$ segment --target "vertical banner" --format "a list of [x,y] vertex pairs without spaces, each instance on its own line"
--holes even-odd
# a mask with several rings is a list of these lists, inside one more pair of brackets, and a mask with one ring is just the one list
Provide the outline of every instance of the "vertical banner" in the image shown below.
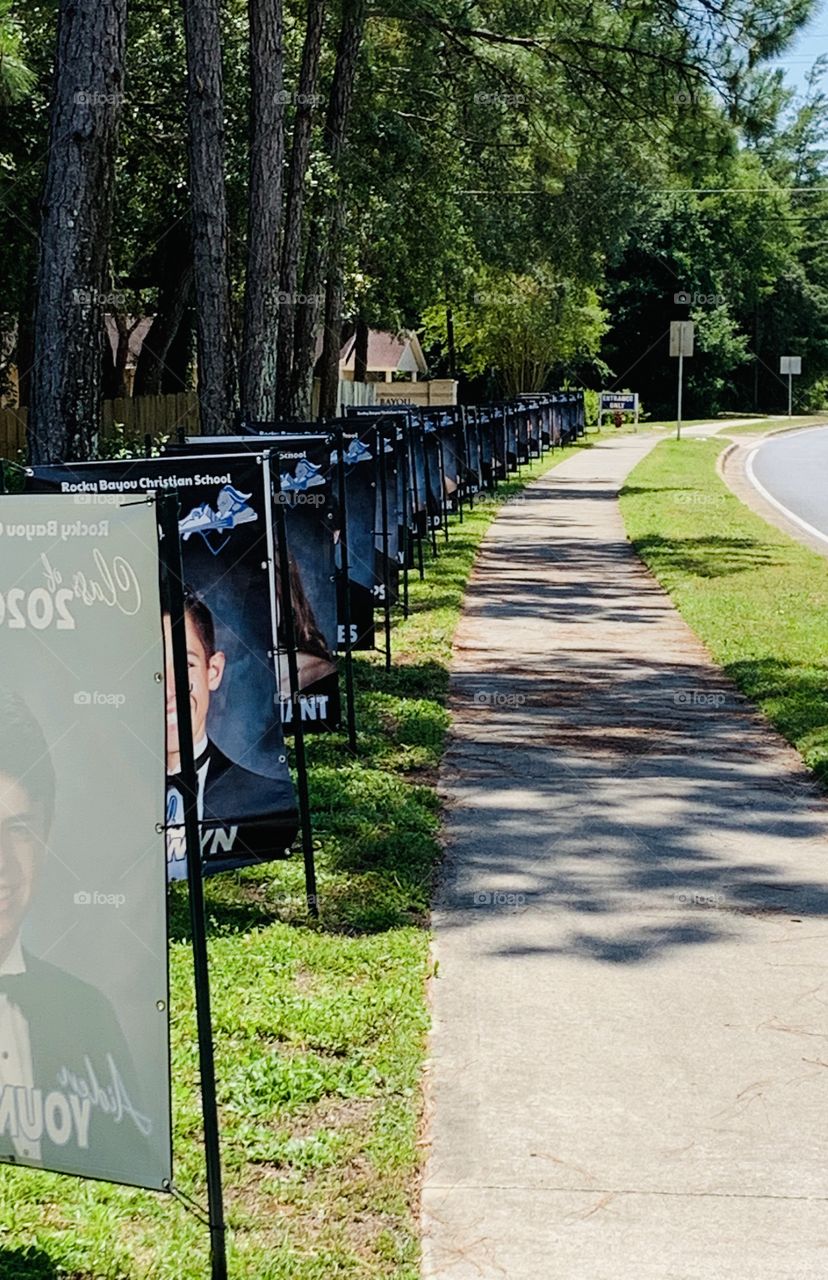
[[421,429],[424,467],[425,500],[427,515],[427,526],[432,531],[442,528],[443,522],[444,494],[442,474],[442,459],[436,423],[429,416],[423,416]]
[[[341,591],[349,590],[350,607],[351,649],[356,650],[374,649],[376,640],[374,614],[375,608],[382,603],[377,574],[377,516],[379,467],[377,430],[372,427],[362,428],[356,421],[345,421],[343,434],[344,493],[337,488],[339,507],[347,519],[348,559],[348,583],[341,583]],[[334,474],[338,477],[339,459],[335,448],[331,454],[331,464]],[[340,597],[340,625],[345,626],[343,602]]]
[[[274,502],[283,505],[290,570],[290,593],[294,621],[300,713],[305,732],[337,730],[341,725],[341,711],[337,654],[338,628],[335,545],[336,541],[336,513],[329,436],[320,434],[274,437],[270,443],[277,450],[278,467],[274,474]],[[279,602],[279,631],[280,688],[289,690],[281,592],[281,576],[277,573],[277,594]],[[282,718],[286,731],[291,732],[293,707],[290,697],[282,698]]]
[[0,497],[0,1161],[160,1190],[170,1188],[171,1173],[166,878],[164,864],[164,659],[159,601],[158,539],[154,503],[20,495]]
[[504,417],[505,429],[505,468],[507,473],[512,473],[518,470],[518,447],[517,416],[513,408],[509,406],[502,409]]
[[483,486],[487,491],[492,492],[494,488],[496,479],[496,466],[494,442],[493,411],[486,407],[477,411],[477,431],[479,443],[481,477]]
[[529,455],[530,459],[540,458],[542,454],[541,423],[541,405],[535,401],[527,406],[529,431]]
[[[284,857],[298,830],[298,813],[283,740],[276,637],[277,603],[273,597],[273,547],[270,475],[267,460],[256,454],[146,459],[35,468],[26,476],[29,489],[58,491],[91,503],[118,494],[144,495],[171,488],[179,493],[188,648],[191,664],[191,705],[199,786],[199,813],[205,874]],[[183,828],[183,797],[177,781],[180,758],[171,658],[167,659],[167,810],[169,875],[173,880],[186,878],[186,849]],[[169,617],[164,618],[169,652]]]
[[461,510],[465,483],[464,448],[462,427],[453,410],[442,412],[438,420],[438,429],[442,452],[443,478],[446,510],[453,514]]
[[465,418],[465,433],[466,465],[468,476],[468,493],[472,498],[479,493],[483,486],[480,439],[479,410],[464,410]]
[[[376,575],[378,583],[385,584],[387,578],[391,604],[396,602],[399,595],[399,575],[404,563],[404,548],[408,546],[408,565],[412,566],[412,538],[407,534],[412,528],[411,516],[412,506],[407,451],[410,407],[403,405],[380,408],[364,406],[348,406],[342,425],[345,432],[359,429],[361,440],[370,447],[369,428],[381,432],[384,442],[382,451],[378,452],[377,483],[377,498],[375,516],[375,538],[377,554]],[[384,601],[381,597],[377,604],[383,605]]]
[[[168,446],[164,456],[177,457],[209,454],[217,458],[242,452],[261,456],[265,463],[274,453],[279,455],[278,471],[271,465],[272,501],[283,508],[289,545],[290,587],[296,640],[300,711],[306,732],[328,731],[340,728],[341,712],[337,657],[336,524],[333,472],[329,458],[328,436],[322,432],[259,432],[258,424],[255,432],[233,437],[190,437],[185,443]],[[271,576],[276,608],[281,719],[286,733],[292,733],[294,711],[290,687],[281,594],[281,576],[275,563]]]
[[530,413],[527,405],[519,403],[513,408],[513,414],[516,430],[516,444],[517,460],[519,465],[527,465],[530,459],[531,452],[530,439]]

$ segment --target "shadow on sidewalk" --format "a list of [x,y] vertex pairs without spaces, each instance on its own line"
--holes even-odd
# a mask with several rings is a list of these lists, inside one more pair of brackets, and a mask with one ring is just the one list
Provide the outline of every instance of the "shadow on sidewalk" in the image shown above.
[[[493,954],[570,954],[612,964],[639,964],[673,948],[700,945],[732,934],[738,915],[780,922],[793,929],[828,914],[828,811],[820,785],[781,743],[721,671],[698,662],[663,661],[657,653],[607,661],[606,655],[567,651],[555,658],[555,670],[538,679],[529,669],[465,670],[457,673],[451,694],[456,724],[442,779],[451,796],[450,840],[437,904],[442,927],[482,925],[508,911],[514,915],[508,946],[500,935]],[[538,916],[549,921],[549,944],[537,944]],[[520,942],[521,915],[532,915],[531,941]]]

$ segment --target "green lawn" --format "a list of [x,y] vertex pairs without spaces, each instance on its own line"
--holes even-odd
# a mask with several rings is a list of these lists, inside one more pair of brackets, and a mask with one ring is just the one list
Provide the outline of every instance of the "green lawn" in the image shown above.
[[[412,581],[412,616],[395,629],[395,668],[388,676],[379,662],[363,657],[357,664],[360,758],[348,761],[343,738],[315,738],[309,746],[323,920],[311,925],[304,916],[302,859],[207,881],[214,1015],[232,1280],[415,1280],[420,1271],[417,1226],[421,1080],[427,1030],[428,911],[438,851],[439,808],[434,786],[448,721],[445,705],[451,640],[476,548],[496,509],[490,500],[453,527],[450,544],[440,540],[435,564],[426,551],[427,581]],[[201,1280],[209,1274],[206,1230],[174,1199],[7,1166],[0,1169],[0,1278],[11,1280]],[[205,1204],[191,968],[184,889],[175,886],[171,910],[172,1030],[177,1187]],[[501,492],[504,499],[583,444],[537,462]]]
[[629,536],[639,554],[674,599],[683,616],[743,692],[755,701],[822,779],[828,782],[828,561],[764,522],[734,497],[715,473],[715,461],[727,441],[664,441],[632,471],[620,503]]
[[828,415],[805,415],[789,419],[785,417],[779,417],[771,419],[762,419],[748,425],[744,425],[727,429],[727,435],[743,435],[762,434],[773,431],[795,430],[806,426],[821,425],[828,425]]

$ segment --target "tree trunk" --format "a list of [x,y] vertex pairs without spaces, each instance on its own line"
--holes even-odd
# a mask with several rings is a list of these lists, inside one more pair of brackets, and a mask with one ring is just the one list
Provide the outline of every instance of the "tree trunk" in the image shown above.
[[184,310],[183,316],[171,340],[162,369],[160,393],[165,395],[176,394],[191,390],[194,384],[193,376],[193,361],[195,345],[195,315],[192,305],[188,304]]
[[308,0],[307,20],[295,110],[291,154],[286,194],[280,277],[280,312],[277,351],[277,403],[279,415],[286,416],[290,411],[290,386],[292,371],[296,307],[306,175],[310,148],[311,131],[327,0]]
[[198,384],[202,432],[215,435],[231,428],[236,399],[228,254],[228,219],[225,180],[225,136],[223,83],[218,0],[184,0],[185,30],[188,70],[189,167],[197,328]]
[[[185,380],[169,369],[172,349],[192,302],[193,284],[193,265],[188,255],[189,245],[179,259],[177,269],[171,261],[163,273],[155,317],[142,345],[137,364],[133,395],[138,396],[163,394],[166,374],[172,376],[175,391],[184,391]],[[189,349],[189,334],[186,343]]]
[[112,346],[105,324],[103,330],[104,356],[103,399],[118,399],[128,397],[127,368],[130,352],[130,341],[135,330],[141,321],[137,319],[130,324],[125,313],[118,311],[110,311],[117,333],[116,349],[113,357]]
[[169,371],[174,345],[183,326],[186,333],[186,348],[189,364],[190,332],[190,311],[192,306],[194,276],[191,239],[188,220],[178,221],[164,239],[155,263],[156,278],[160,281],[156,310],[152,325],[145,337],[138,359],[133,392],[134,396],[163,394],[171,377],[173,392],[183,391],[186,386],[186,365],[183,378],[178,376],[178,369]]
[[342,315],[344,284],[341,246],[344,233],[344,201],[340,201],[336,208],[328,249],[330,265],[326,287],[324,334],[320,371],[320,391],[319,414],[322,419],[337,417],[340,411],[338,400],[339,382],[339,364],[342,341]]
[[[318,327],[320,294],[331,266],[330,244],[338,225],[342,225],[345,195],[342,162],[347,126],[366,18],[367,0],[343,0],[342,20],[325,124],[324,140],[333,182],[333,194],[321,197],[317,203],[311,220],[302,289],[304,298],[297,308],[291,393],[291,409],[294,416],[309,417],[311,407],[314,358]],[[341,304],[338,317],[331,313],[332,335],[328,343],[338,342],[341,331]],[[334,287],[330,302],[335,303],[337,291]]]
[[102,378],[101,385],[101,395],[103,400],[113,400],[118,396],[117,385],[118,378],[115,357],[113,353],[111,342],[104,317],[102,322],[101,351]]
[[248,245],[243,346],[241,358],[241,400],[243,411],[251,420],[270,422],[276,418],[277,345],[279,318],[279,236],[282,200],[283,128],[284,109],[283,78],[283,27],[282,0],[249,0],[251,92],[251,134]]
[[451,306],[447,306],[446,313],[447,351],[448,356],[449,376],[452,380],[456,380],[456,356],[455,335],[453,313]]
[[60,0],[54,89],[41,225],[41,246],[37,280],[34,357],[30,388],[29,451],[33,464],[87,458],[94,450],[98,430],[101,378],[102,297],[107,266],[114,191],[114,172],[123,85],[127,0]]

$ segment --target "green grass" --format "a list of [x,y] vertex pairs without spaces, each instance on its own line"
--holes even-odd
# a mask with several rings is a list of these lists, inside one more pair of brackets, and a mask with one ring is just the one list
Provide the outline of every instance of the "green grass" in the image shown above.
[[828,425],[828,415],[805,415],[800,417],[794,416],[791,420],[786,417],[778,417],[771,419],[763,419],[744,425],[727,429],[727,435],[745,435],[762,434],[773,431],[795,430],[806,426],[819,425]]
[[757,703],[823,782],[828,781],[828,561],[767,524],[733,496],[715,472],[715,462],[726,441],[664,441],[634,469],[620,499],[629,537],[641,557],[674,599],[683,616],[743,692]]
[[[451,641],[476,549],[496,509],[488,501],[457,523],[434,564],[426,551],[427,580],[412,580],[411,617],[394,628],[395,667],[389,676],[373,656],[357,660],[359,756],[350,760],[343,736],[317,737],[308,743],[322,919],[310,924],[304,912],[302,858],[207,881],[214,1019],[232,1279],[237,1280],[414,1280],[419,1275],[418,1208],[422,1071],[427,1032],[428,912],[438,852],[439,809],[434,785],[449,719],[445,707]],[[209,1274],[206,1230],[174,1200],[133,1190],[7,1167],[0,1169],[0,1278],[15,1280],[200,1280]],[[176,1186],[205,1204],[191,962],[184,889],[174,886],[171,907],[172,1015]],[[583,445],[549,455],[500,491],[504,499]]]

